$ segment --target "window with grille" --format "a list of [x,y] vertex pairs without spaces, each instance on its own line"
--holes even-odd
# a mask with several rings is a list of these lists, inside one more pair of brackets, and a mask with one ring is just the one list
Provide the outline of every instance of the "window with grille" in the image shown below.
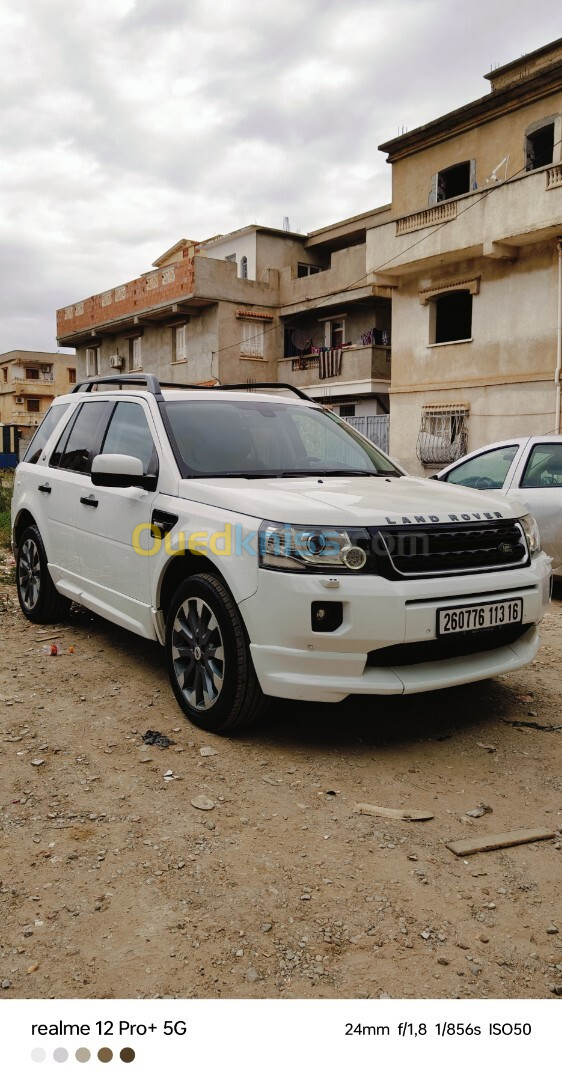
[[40,403],[39,399],[33,399],[29,398],[31,399],[27,399],[26,404],[27,412],[36,413],[40,411]]
[[239,320],[240,346],[240,355],[253,358],[263,358],[264,354],[264,326],[249,320]]
[[425,406],[422,410],[420,429],[417,444],[417,456],[423,464],[440,466],[452,463],[467,452],[468,418],[469,408],[467,404],[441,406],[437,404]]
[[246,256],[243,256],[240,261],[240,276],[243,280],[248,278],[248,260]]

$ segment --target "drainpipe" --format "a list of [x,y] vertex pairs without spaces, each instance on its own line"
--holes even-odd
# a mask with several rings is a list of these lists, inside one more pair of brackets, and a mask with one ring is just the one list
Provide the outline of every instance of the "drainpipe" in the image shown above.
[[558,255],[558,309],[557,332],[557,362],[554,379],[555,385],[556,402],[555,407],[555,426],[554,433],[560,435],[561,417],[561,385],[562,353],[562,239],[558,239],[557,243]]

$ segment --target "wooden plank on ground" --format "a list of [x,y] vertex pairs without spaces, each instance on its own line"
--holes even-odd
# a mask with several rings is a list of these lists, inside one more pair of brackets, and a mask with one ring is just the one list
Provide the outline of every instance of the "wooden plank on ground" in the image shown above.
[[435,816],[430,812],[414,810],[388,808],[366,803],[357,803],[355,807],[355,812],[362,814],[377,816],[406,821],[422,821],[431,819]]
[[456,856],[464,856],[496,849],[553,838],[557,834],[554,830],[537,827],[532,829],[521,829],[499,834],[484,836],[464,841],[455,841],[445,844]]

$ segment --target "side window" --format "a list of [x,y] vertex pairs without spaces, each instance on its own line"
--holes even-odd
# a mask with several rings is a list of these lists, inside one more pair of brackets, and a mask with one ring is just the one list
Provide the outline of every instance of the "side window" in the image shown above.
[[61,419],[69,406],[69,404],[53,404],[46,414],[44,419],[34,435],[26,451],[23,461],[32,464],[36,464],[44,450],[46,444],[58,423]]
[[108,402],[88,402],[82,405],[77,413],[64,430],[50,459],[50,466],[76,472],[90,474],[93,457],[97,451],[110,406]]
[[120,402],[116,406],[107,431],[102,447],[101,452],[109,454],[124,454],[139,458],[142,462],[144,475],[148,473],[153,475],[157,472],[158,460],[153,440],[143,408],[139,405],[131,402]]
[[482,489],[497,490],[502,488],[518,448],[517,444],[509,447],[500,447],[477,456],[449,471],[446,480],[451,483]]
[[534,445],[529,458],[521,484],[521,488],[531,488],[562,487],[562,443],[544,443]]

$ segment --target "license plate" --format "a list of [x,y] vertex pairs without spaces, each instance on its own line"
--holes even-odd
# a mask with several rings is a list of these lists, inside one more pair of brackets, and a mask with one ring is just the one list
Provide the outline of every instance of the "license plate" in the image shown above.
[[438,610],[438,619],[437,632],[439,636],[454,633],[458,633],[493,628],[522,622],[523,610],[523,601],[520,597],[515,599],[477,605],[453,607]]

